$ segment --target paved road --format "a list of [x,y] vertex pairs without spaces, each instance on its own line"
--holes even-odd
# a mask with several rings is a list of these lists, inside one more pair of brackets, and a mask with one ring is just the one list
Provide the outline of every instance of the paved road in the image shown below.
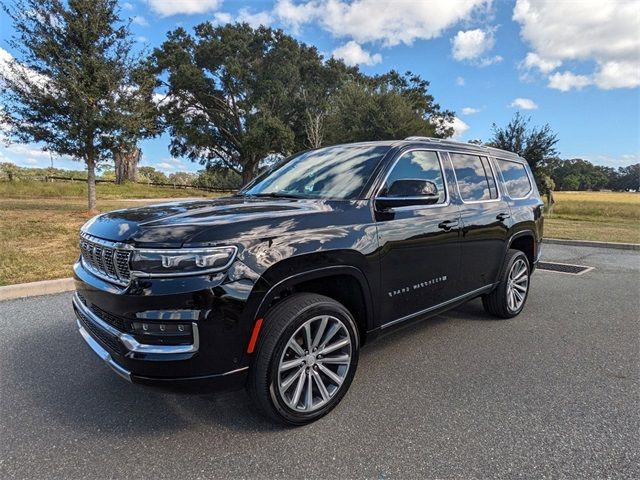
[[104,367],[75,332],[69,294],[0,303],[0,478],[199,478],[274,477],[463,478],[512,477],[640,478],[639,321],[640,255],[636,252],[547,245],[544,259],[595,266],[595,270],[579,277],[543,272],[535,274],[529,302],[522,316],[512,321],[494,321],[484,314],[478,301],[436,318],[411,326],[364,349],[352,390],[330,416],[310,426],[291,430],[275,426],[256,415],[243,392],[200,396],[167,393],[128,384]]

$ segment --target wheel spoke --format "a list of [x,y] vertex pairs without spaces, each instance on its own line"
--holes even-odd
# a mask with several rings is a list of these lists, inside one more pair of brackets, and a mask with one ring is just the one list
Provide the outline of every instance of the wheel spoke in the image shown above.
[[340,324],[336,322],[331,327],[324,338],[320,347],[318,348],[320,349],[324,348],[324,347],[335,335],[339,330],[340,328]]
[[312,348],[316,348],[319,344],[325,331],[328,321],[328,317],[322,317],[321,321],[315,336],[312,343]]
[[299,370],[293,373],[282,382],[281,387],[281,391],[284,392],[288,391],[288,389],[292,386],[296,379],[298,379],[301,373]]
[[348,364],[350,360],[350,356],[347,354],[343,354],[345,355],[341,355],[329,357],[323,357],[317,360],[318,363],[329,364]]
[[514,283],[513,287],[517,290],[524,293],[527,290],[525,286],[515,283]]
[[318,353],[320,355],[324,355],[339,349],[349,344],[350,342],[349,338],[345,338],[343,339],[338,341],[330,345],[328,345],[322,348]]
[[304,369],[302,369],[299,375],[298,383],[297,383],[295,391],[290,404],[293,408],[296,408],[301,396],[306,377],[305,373],[306,373]]
[[516,305],[518,305],[522,302],[523,298],[524,298],[520,292],[514,289],[513,292],[515,296],[516,301]]
[[322,379],[320,375],[315,371],[313,371],[313,377],[319,390],[322,397],[323,401],[325,401],[329,400],[330,396]]
[[514,300],[513,289],[509,289],[508,294],[508,298],[509,308],[511,308],[511,310],[515,310]]
[[280,372],[282,372],[290,369],[300,365],[305,361],[304,358],[297,358],[295,359],[283,362],[280,365]]
[[293,337],[289,342],[288,345],[289,348],[293,349],[298,356],[303,356],[305,355],[304,351]]
[[306,347],[307,351],[311,351],[312,340],[311,337],[311,331],[310,324],[308,321],[304,326],[304,335]]
[[332,371],[323,365],[319,363],[318,367],[326,376],[330,378],[332,382],[338,386],[342,384],[342,379],[338,376]]
[[311,372],[308,372],[306,376],[307,378],[305,405],[305,409],[307,410],[311,410],[313,406],[313,381]]

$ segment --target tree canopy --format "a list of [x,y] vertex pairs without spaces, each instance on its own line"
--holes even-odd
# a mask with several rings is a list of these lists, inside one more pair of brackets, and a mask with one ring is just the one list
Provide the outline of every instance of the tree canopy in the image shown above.
[[516,153],[527,160],[529,164],[540,189],[545,190],[544,185],[548,183],[543,177],[545,175],[544,168],[547,161],[557,157],[556,145],[558,141],[557,134],[553,132],[548,124],[541,127],[530,126],[530,118],[522,116],[519,111],[505,127],[499,127],[494,123],[492,127],[493,131],[493,136],[487,144],[491,146]]
[[428,82],[413,74],[402,75],[392,71],[384,75],[370,77],[334,58],[325,62],[315,47],[299,42],[282,31],[264,27],[254,29],[246,24],[231,24],[220,26],[204,23],[195,27],[193,36],[180,27],[168,35],[167,41],[153,53],[157,69],[166,89],[161,108],[165,124],[171,135],[171,153],[208,165],[222,165],[241,175],[245,183],[255,175],[260,161],[271,154],[286,155],[294,151],[340,142],[397,138],[409,135],[449,136],[452,132],[448,124],[453,116],[451,112],[443,112],[428,91]]
[[153,86],[138,61],[132,54],[132,44],[127,26],[118,17],[117,0],[19,0],[11,5],[3,5],[4,10],[12,20],[16,32],[10,43],[19,54],[0,75],[0,97],[4,105],[0,120],[7,126],[6,133],[11,140],[25,143],[40,142],[45,150],[86,162],[88,171],[89,210],[95,210],[95,169],[98,163],[111,157],[113,149],[119,144],[153,129],[151,109],[141,107],[153,95]]

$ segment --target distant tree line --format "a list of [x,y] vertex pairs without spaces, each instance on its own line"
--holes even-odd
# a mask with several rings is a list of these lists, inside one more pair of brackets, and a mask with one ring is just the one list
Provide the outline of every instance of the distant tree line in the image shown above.
[[[509,123],[504,128],[493,124],[493,136],[486,145],[517,153],[529,163],[539,189],[543,193],[553,190],[593,190],[640,191],[640,164],[617,168],[595,165],[586,160],[580,159],[561,160],[556,149],[558,137],[548,124],[541,127],[530,125],[530,119],[517,112]],[[469,143],[484,144],[481,140],[474,140]]]
[[[196,172],[174,172],[167,174],[150,166],[137,167],[136,176],[132,181],[139,183],[146,183],[189,186],[208,189],[237,190],[241,185],[241,176],[228,169],[203,169]],[[87,170],[68,170],[56,168],[44,168],[20,167],[10,162],[0,162],[0,181],[18,181],[41,180],[51,177],[63,177],[78,180],[87,180]],[[111,166],[103,165],[99,171],[95,179],[116,181],[115,169]]]
[[551,159],[546,162],[545,171],[552,178],[556,190],[576,191],[581,190],[591,190],[640,191],[640,163],[624,167],[615,168],[593,164],[587,160],[579,159],[570,159],[566,160],[556,159]]

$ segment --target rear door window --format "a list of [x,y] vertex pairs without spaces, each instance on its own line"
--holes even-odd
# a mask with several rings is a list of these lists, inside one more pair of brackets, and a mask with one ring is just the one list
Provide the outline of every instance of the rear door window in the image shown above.
[[480,201],[487,201],[498,198],[498,193],[495,178],[490,166],[487,158],[475,155],[454,153],[450,153],[450,155],[456,176],[459,190],[463,201],[467,202]]
[[501,173],[504,180],[506,191],[511,198],[522,198],[527,196],[532,190],[532,186],[525,166],[519,163],[500,159],[496,159],[496,163]]

